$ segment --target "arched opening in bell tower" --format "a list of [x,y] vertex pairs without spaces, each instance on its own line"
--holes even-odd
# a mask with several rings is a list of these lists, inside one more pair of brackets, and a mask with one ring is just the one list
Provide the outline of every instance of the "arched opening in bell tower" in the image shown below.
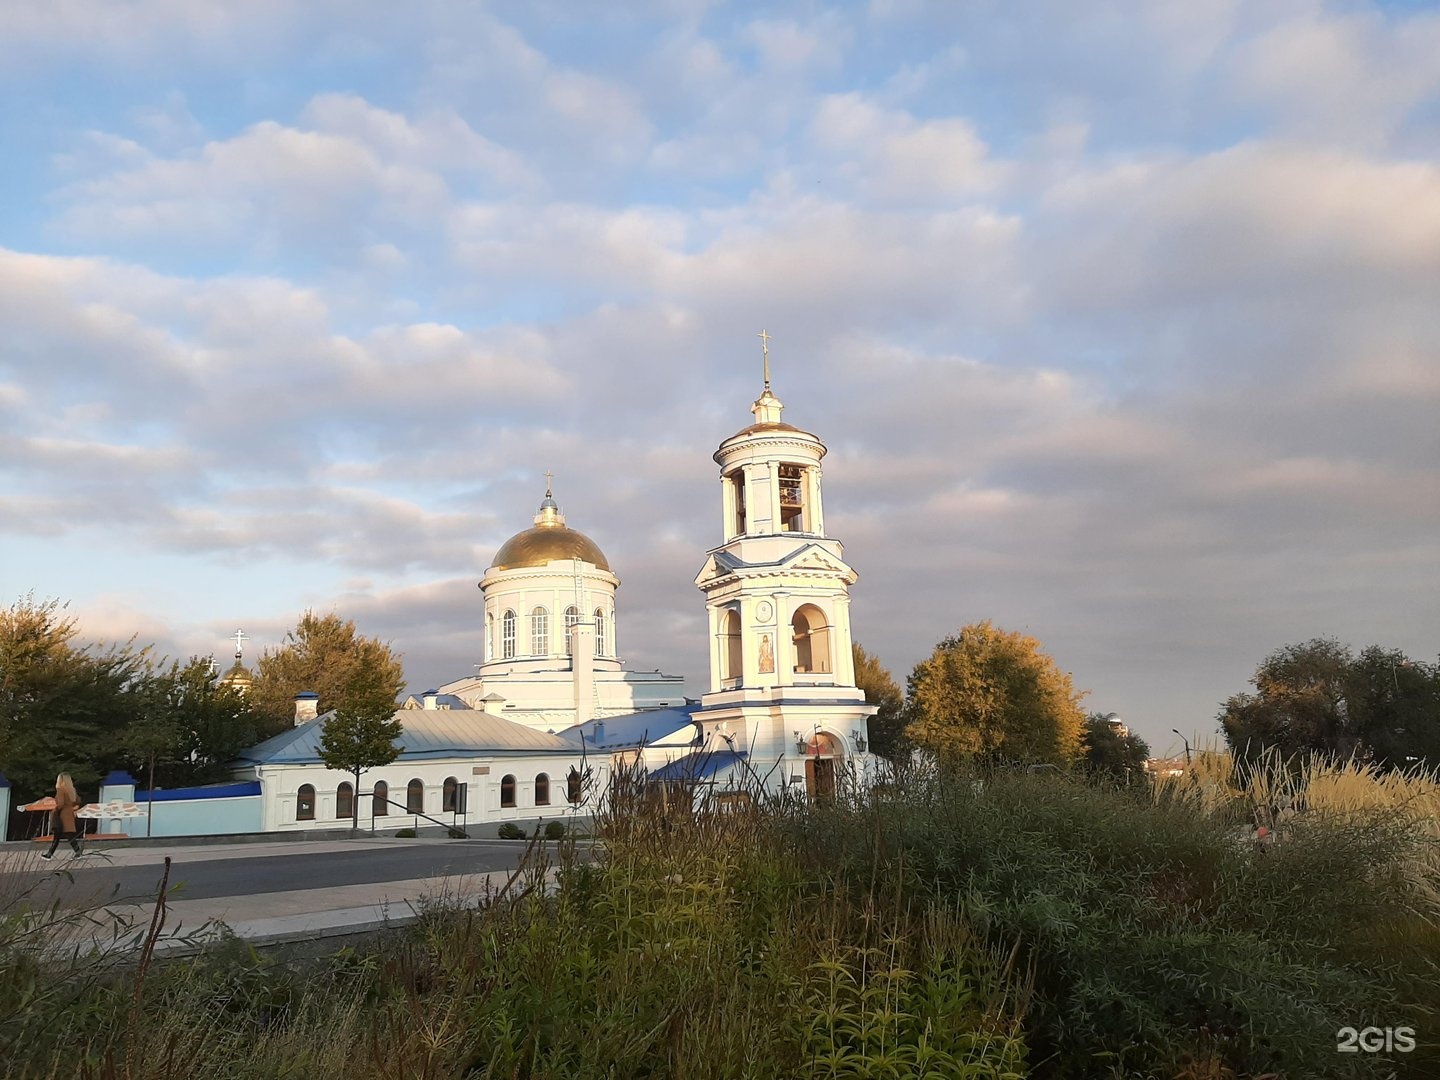
[[728,608],[721,612],[719,630],[720,638],[721,676],[725,686],[740,686],[743,670],[741,639],[741,621],[739,612],[734,608]]
[[798,608],[792,617],[794,673],[798,675],[829,674],[833,672],[830,627],[824,613],[816,605],[806,604]]
[[727,474],[725,479],[729,489],[730,527],[729,536],[741,536],[746,533],[745,474],[741,468]]
[[780,513],[780,529],[784,532],[808,532],[806,500],[807,480],[803,466],[792,464],[780,464],[778,473]]

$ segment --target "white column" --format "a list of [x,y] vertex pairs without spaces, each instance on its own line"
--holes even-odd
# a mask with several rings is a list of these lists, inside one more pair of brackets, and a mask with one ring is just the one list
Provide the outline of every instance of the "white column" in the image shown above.
[[809,532],[819,535],[824,536],[823,514],[821,503],[821,471],[818,465],[805,469],[807,492],[806,526]]

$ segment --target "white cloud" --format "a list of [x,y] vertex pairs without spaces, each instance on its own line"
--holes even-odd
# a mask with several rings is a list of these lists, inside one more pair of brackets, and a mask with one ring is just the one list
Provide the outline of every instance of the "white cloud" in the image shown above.
[[1339,141],[1374,147],[1384,146],[1409,113],[1440,91],[1440,14],[1424,12],[1387,18],[1375,11],[1329,13],[1317,5],[1267,28],[1238,48],[1233,63],[1235,89],[1242,95],[1269,106],[1294,133],[1332,145]]
[[989,159],[987,148],[969,121],[959,117],[920,121],[901,111],[882,109],[856,93],[830,95],[821,101],[811,128],[811,136],[825,154],[842,158],[837,167],[838,176],[856,185],[862,195],[879,199],[925,197],[952,203],[993,189],[1004,179],[1004,166]]

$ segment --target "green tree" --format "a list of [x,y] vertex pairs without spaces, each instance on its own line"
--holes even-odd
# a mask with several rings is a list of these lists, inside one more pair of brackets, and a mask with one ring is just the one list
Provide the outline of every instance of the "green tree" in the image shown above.
[[1115,714],[1090,713],[1086,718],[1081,741],[1086,767],[1094,773],[1107,774],[1116,778],[1127,780],[1134,774],[1140,773],[1150,755],[1150,748],[1142,738],[1132,733],[1123,733],[1110,723]]
[[29,594],[0,612],[0,766],[23,798],[37,798],[49,792],[59,771],[70,772],[84,796],[89,796],[117,753],[121,731],[134,719],[139,703],[138,693],[148,669],[147,650],[134,648],[133,642],[111,647],[78,643],[76,623],[58,600],[38,601]]
[[361,772],[393,762],[400,752],[393,742],[403,733],[403,724],[394,717],[396,702],[389,675],[384,669],[358,671],[340,695],[333,714],[325,719],[319,748],[321,757],[327,768],[352,774],[355,782],[352,803],[352,829],[357,830]]
[[904,696],[898,684],[887,669],[858,643],[852,643],[852,651],[855,673],[855,684],[864,691],[867,702],[878,706],[878,711],[868,721],[869,749],[875,754],[894,760],[908,752],[904,742]]
[[1236,694],[1224,701],[1218,718],[1227,741],[1235,753],[1253,755],[1271,747],[1286,756],[1319,753],[1340,757],[1357,756],[1400,768],[1423,761],[1440,764],[1440,666],[1413,661],[1399,651],[1370,645],[1357,656],[1349,647],[1331,639],[1314,639],[1274,651],[1262,661],[1251,681],[1256,691]]
[[143,769],[164,787],[212,782],[229,777],[228,764],[240,750],[257,742],[265,723],[242,693],[220,683],[212,657],[192,657],[185,663],[173,662],[166,668],[154,669],[144,681],[143,704],[123,734],[122,743]]
[[965,627],[939,643],[930,657],[917,665],[908,680],[905,735],[915,745],[930,751],[942,759],[982,755],[1003,759],[1064,764],[1078,756],[1083,715],[1079,702],[1084,694],[1075,690],[1069,675],[1060,671],[1035,638],[994,628],[988,620]]
[[293,722],[294,696],[304,690],[318,693],[321,713],[333,709],[358,677],[378,679],[394,701],[404,684],[402,661],[386,643],[358,634],[355,623],[333,613],[321,615],[306,610],[280,649],[269,650],[260,658],[249,697],[253,708],[266,722],[265,735],[281,732]]

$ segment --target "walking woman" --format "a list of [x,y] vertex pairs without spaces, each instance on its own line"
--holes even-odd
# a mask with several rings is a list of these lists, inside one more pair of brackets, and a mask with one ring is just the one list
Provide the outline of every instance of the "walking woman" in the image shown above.
[[57,776],[56,785],[53,837],[49,849],[40,857],[47,860],[52,859],[62,839],[68,839],[75,856],[80,856],[82,852],[77,826],[76,812],[81,805],[72,780],[68,773],[62,773]]

